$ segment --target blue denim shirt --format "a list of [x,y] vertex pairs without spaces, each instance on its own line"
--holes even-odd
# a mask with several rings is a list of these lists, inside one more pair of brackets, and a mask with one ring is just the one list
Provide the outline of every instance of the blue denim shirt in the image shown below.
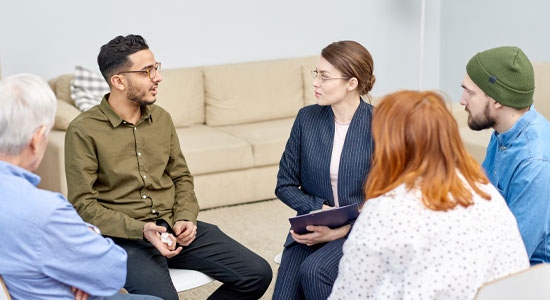
[[84,223],[70,203],[62,195],[36,188],[40,178],[30,172],[4,161],[0,161],[0,233],[0,273],[13,299],[61,299],[74,300],[74,295],[70,287],[76,287],[94,296],[100,297],[113,295],[124,285],[126,278],[126,266],[127,254],[123,249],[115,245],[112,240],[104,238],[90,230],[88,224]]
[[482,165],[486,172],[489,179],[502,195],[515,216],[532,265],[545,262],[550,262],[550,129],[550,123],[532,107],[518,120],[510,130],[499,134],[495,131],[492,135],[485,159]]

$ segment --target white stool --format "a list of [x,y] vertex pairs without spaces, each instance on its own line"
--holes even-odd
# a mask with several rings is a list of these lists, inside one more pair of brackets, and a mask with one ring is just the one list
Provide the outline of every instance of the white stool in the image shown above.
[[550,264],[546,263],[544,264],[539,264],[528,269],[515,273],[485,284],[479,288],[475,300],[491,300],[495,299],[504,300],[513,300],[517,299],[528,300],[532,300],[549,299],[550,291],[550,286],[547,281],[550,277]]
[[173,283],[177,291],[180,292],[198,287],[209,283],[215,280],[214,279],[201,272],[193,270],[181,269],[169,269],[170,275]]

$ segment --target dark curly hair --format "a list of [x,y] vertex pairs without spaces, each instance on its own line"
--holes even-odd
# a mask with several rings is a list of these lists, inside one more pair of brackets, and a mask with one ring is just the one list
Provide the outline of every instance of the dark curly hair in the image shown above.
[[149,48],[143,36],[130,34],[126,36],[117,36],[106,44],[101,47],[97,60],[101,72],[110,87],[110,78],[115,74],[131,66],[131,61],[127,58],[132,54],[142,50],[149,49]]

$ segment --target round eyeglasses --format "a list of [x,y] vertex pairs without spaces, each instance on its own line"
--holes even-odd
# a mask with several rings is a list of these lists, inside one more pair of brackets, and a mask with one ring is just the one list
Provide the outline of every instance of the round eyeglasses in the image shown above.
[[125,71],[120,72],[117,74],[130,73],[145,73],[152,81],[156,76],[158,72],[160,75],[161,70],[161,64],[160,62],[156,62],[155,65],[145,70]]
[[324,75],[317,70],[311,70],[311,75],[313,79],[314,80],[318,78],[322,84],[323,83],[326,82],[325,81],[337,79],[350,79],[347,77],[328,77]]

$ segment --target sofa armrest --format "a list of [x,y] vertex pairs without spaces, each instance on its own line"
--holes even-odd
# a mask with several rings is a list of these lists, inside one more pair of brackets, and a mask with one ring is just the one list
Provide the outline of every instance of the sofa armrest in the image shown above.
[[61,100],[57,100],[57,110],[56,114],[55,119],[54,129],[65,131],[70,123],[74,118],[80,114],[80,112],[77,108],[70,104],[66,102]]
[[39,166],[34,173],[41,177],[41,181],[39,185],[39,188],[61,193],[66,197],[67,195],[67,186],[65,174],[64,157],[64,145],[65,131],[55,130],[51,130],[49,137],[49,141],[43,158]]

